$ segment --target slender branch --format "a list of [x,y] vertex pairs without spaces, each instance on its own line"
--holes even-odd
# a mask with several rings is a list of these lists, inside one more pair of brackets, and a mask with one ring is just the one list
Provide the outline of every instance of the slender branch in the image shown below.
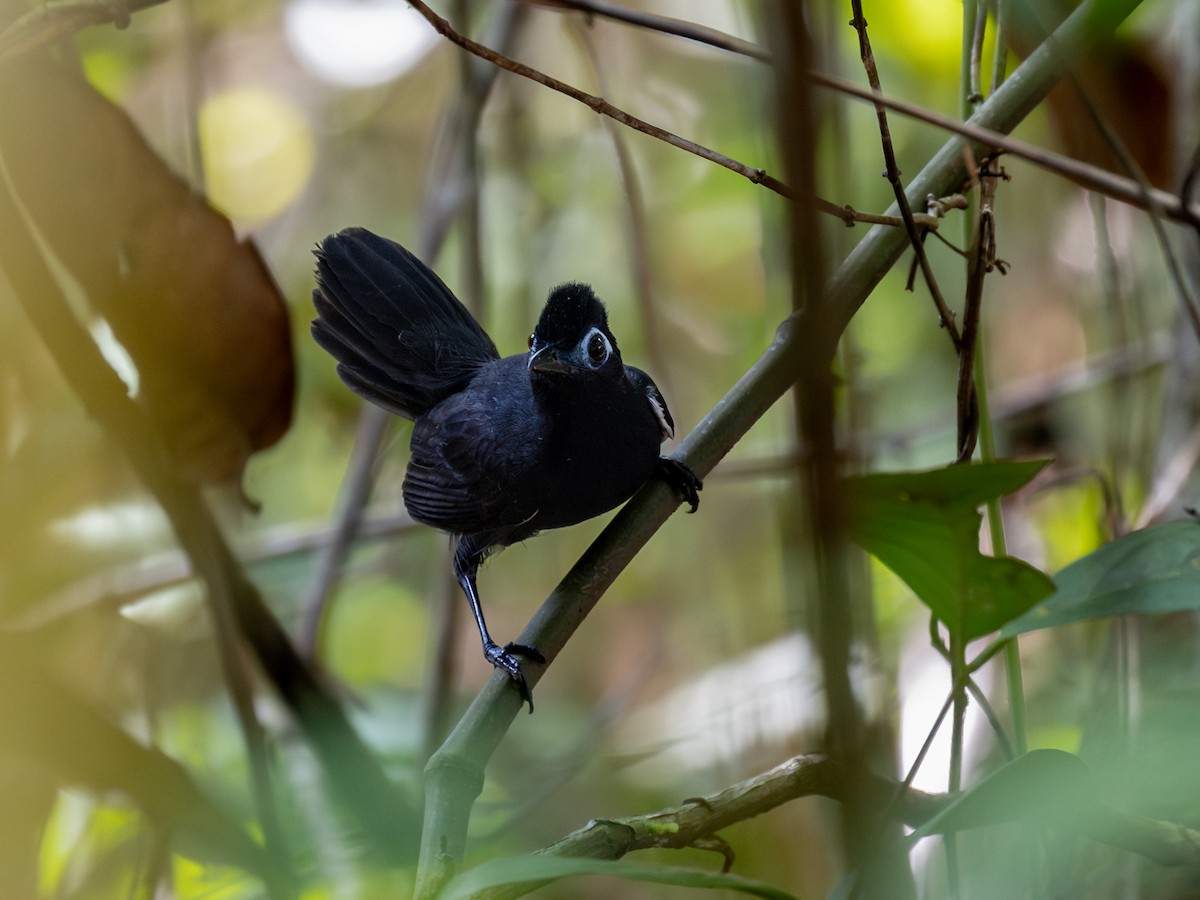
[[[896,161],[885,105],[875,101],[875,106],[885,164],[885,174],[894,191],[901,216],[918,264],[932,297],[942,325],[946,330],[956,351],[961,348],[961,339],[952,313],[947,306],[925,252],[923,238],[917,228]],[[858,33],[861,59],[869,81],[873,100],[883,94],[876,64],[871,47],[861,0],[852,0],[853,18],[850,24]]]
[[[678,849],[696,847],[719,831],[801,798],[818,796],[845,803],[851,783],[845,766],[821,754],[806,754],[791,759],[773,769],[715,793],[650,813],[618,819],[591,820],[586,826],[537,851],[537,855],[616,860],[633,851],[652,849]],[[1167,866],[1194,865],[1200,858],[1200,831],[1181,824],[1135,816],[1100,806],[1092,815],[1073,824],[1079,833],[1100,843],[1130,851]],[[870,776],[867,789],[884,805],[893,796],[898,799],[889,811],[894,821],[916,828],[933,818],[957,798],[953,793],[927,793],[879,776]],[[534,890],[543,882],[528,882],[495,888],[477,895],[488,900],[509,900]]]
[[[81,612],[107,611],[136,600],[149,593],[185,583],[194,576],[186,554],[178,550],[170,550],[135,562],[96,572],[68,585],[41,599],[36,606],[6,618],[0,618],[0,628],[16,631],[33,631]],[[317,551],[332,538],[334,530],[323,523],[316,525],[284,524],[237,540],[237,557],[247,566]],[[392,511],[367,515],[356,533],[358,540],[388,538],[420,526],[405,512]]]
[[[267,850],[281,876],[288,872],[288,855],[274,805],[265,735],[254,709],[252,679],[239,651],[235,587],[219,563],[221,539],[215,529],[198,528],[190,507],[201,504],[195,490],[177,481],[167,467],[165,446],[148,418],[126,394],[125,386],[107,363],[82,324],[76,318],[40,252],[8,170],[0,158],[0,221],[10,224],[0,248],[0,265],[16,289],[17,299],[67,381],[92,414],[123,447],[148,486],[154,491],[180,540],[188,544],[193,564],[206,583],[208,604],[219,662],[245,745],[251,791]],[[295,890],[284,882],[268,878],[267,889],[272,898],[290,897]]]
[[166,2],[166,0],[47,0],[21,16],[0,33],[0,62],[47,46],[83,28],[97,24],[112,23],[119,29],[129,26],[131,13]]
[[[1017,755],[992,704],[976,681],[968,674],[966,684],[967,690],[974,699],[987,720],[999,746],[1001,754],[1006,761],[1011,761]],[[970,669],[968,665],[968,673]]]
[[597,0],[522,0],[527,3],[551,9],[580,11],[590,16],[600,16],[649,30],[677,36],[766,62],[771,62],[770,54],[764,49],[753,43],[695,23],[625,8]]
[[1147,527],[1160,519],[1178,499],[1190,480],[1200,459],[1200,424],[1196,424],[1158,473],[1139,512],[1133,528],[1137,530]]
[[815,72],[809,74],[815,84],[855,98],[879,104],[907,116],[971,140],[987,150],[1001,150],[1066,179],[1084,188],[1141,209],[1157,211],[1164,217],[1200,229],[1200,202],[1184,200],[1179,196],[1148,186],[1143,186],[1133,179],[1120,176],[1103,169],[1007,136],[1001,132],[981,126],[975,118],[966,123],[905,101],[877,95],[841,79]]
[[[646,351],[646,357],[658,379],[660,389],[668,396],[672,396],[670,369],[662,352],[659,321],[654,301],[653,269],[650,256],[645,201],[632,154],[629,149],[626,132],[610,120],[605,120],[605,129],[611,139],[625,202],[625,209],[628,226],[627,249],[631,262],[634,297],[641,316],[642,336]],[[600,56],[590,35],[581,28],[579,38],[601,93],[608,93],[606,74]]]
[[[1200,202],[1184,202],[1178,196],[1154,188],[1144,191],[1135,181],[1007,136],[1000,131],[983,127],[975,118],[965,123],[907,102],[876,94],[841,79],[814,72],[809,75],[817,85],[868,101],[975,141],[983,148],[1004,150],[1082,186],[1127,204],[1146,209],[1157,209],[1167,218],[1200,228]],[[718,164],[783,196],[793,197],[790,188],[761,169],[751,167],[695,143],[666,132],[625,113],[605,101],[544,74],[457,33],[420,0],[411,4],[445,37],[476,56],[573,98],[627,126]],[[864,213],[817,198],[816,203],[821,211],[847,221],[898,226],[904,223],[901,215],[882,216]],[[933,228],[937,221],[914,212],[915,222]],[[958,189],[956,184],[943,192],[948,194]]]
[[[468,52],[498,67],[531,80],[583,103],[596,112],[621,124],[728,169],[788,199],[795,199],[795,193],[790,186],[760,168],[755,168],[637,118],[616,107],[601,97],[590,94],[513,59],[456,31],[449,22],[435,13],[421,0],[412,0],[411,5],[443,36]],[[903,216],[862,213],[847,205],[840,206],[816,196],[813,201],[818,211],[838,218],[849,226],[858,223],[900,226],[906,224]],[[936,229],[938,220],[936,216],[919,213],[912,215],[913,221],[925,228]]]
[[370,404],[362,404],[352,454],[338,497],[338,512],[334,517],[333,527],[318,550],[307,592],[300,602],[300,621],[297,638],[300,651],[309,661],[318,659],[320,631],[326,608],[354,540],[360,531],[366,508],[374,483],[379,452],[391,418],[387,412]]
[[1073,71],[1072,78],[1079,96],[1091,119],[1120,164],[1132,177],[1150,215],[1150,225],[1158,243],[1179,302],[1196,338],[1200,342],[1200,305],[1190,292],[1178,259],[1162,225],[1163,211],[1151,193],[1148,179],[1125,144],[1098,109],[1077,75]]
[[[455,103],[447,110],[443,125],[443,151],[434,157],[440,162],[438,174],[426,181],[430,186],[422,205],[425,210],[437,210],[437,215],[422,216],[420,243],[425,259],[437,257],[453,222],[457,221],[463,247],[464,295],[469,309],[479,321],[483,321],[484,304],[481,220],[479,202],[478,128],[500,69],[485,60],[466,54],[460,54],[460,90]],[[446,560],[441,559],[431,595],[433,642],[421,690],[421,762],[426,761],[445,737],[453,720],[453,688],[460,657],[457,636],[463,610],[461,591]],[[504,49],[516,41],[529,10],[517,2],[500,5],[489,29],[487,44]],[[469,17],[468,4],[459,0],[456,17],[465,22]]]
[[[888,815],[894,815],[895,807],[903,800],[924,763],[942,726],[953,705],[953,691],[947,696],[928,732],[920,748],[903,779],[898,786],[888,807]],[[931,617],[930,623],[931,629],[936,639],[937,620]]]
[[980,424],[980,413],[975,374],[975,365],[985,276],[995,267],[995,230],[994,201],[996,182],[1001,175],[991,170],[992,162],[990,158],[983,161],[978,172],[980,187],[979,207],[971,249],[968,255],[962,338],[958,364],[956,462],[968,462],[975,450]]
[[422,0],[410,0],[411,5],[425,18],[438,33],[463,49],[490,62],[499,67],[561,93],[586,105],[597,113],[611,118],[629,127],[726,168],[785,197],[792,197],[792,191],[788,186],[762,169],[750,167],[736,160],[638,118],[616,107],[603,98],[590,94],[498,52],[463,35],[454,29],[447,20],[439,16]]
[[[983,47],[988,19],[986,0],[974,0],[974,20],[970,42],[969,91],[966,98],[972,109],[983,99],[982,76],[981,72],[982,68]],[[966,0],[967,4],[973,0]]]
[[[983,274],[978,265],[984,219],[978,216],[974,233],[967,218],[962,219],[964,243],[975,245],[967,255],[967,281],[965,303],[970,309],[971,350],[959,352],[957,458],[961,460],[976,438],[968,407],[977,402],[972,381],[973,367],[963,367],[963,355],[972,355],[982,294]],[[961,788],[965,734],[965,719],[968,700],[966,682],[969,677],[966,667],[966,640],[961,628],[962,616],[958,615],[958,628],[947,620],[949,661],[953,702],[948,772],[948,788],[956,792]],[[982,29],[986,27],[986,10],[981,10],[981,0],[963,0],[960,66],[960,116],[967,119],[983,100],[979,90],[978,59],[982,52]],[[952,829],[942,837],[948,893],[956,898],[961,894],[960,856],[957,835]],[[978,183],[976,160],[980,157],[970,148],[963,148],[971,160],[971,178],[973,186]],[[957,599],[960,605],[966,602],[965,593]]]
[[1007,22],[1009,13],[1008,6],[1009,0],[1000,0],[992,5],[995,24],[993,68],[992,72],[990,89],[993,93],[1004,80],[1007,66],[1008,50]]
[[[505,673],[495,673],[426,767],[426,814],[417,884],[417,897],[433,897],[463,857],[470,808],[483,785],[484,768],[523,705]],[[612,582],[667,519],[680,502],[664,484],[648,484],[614,518],[555,589],[517,640],[538,647],[550,664]],[[837,334],[815,335],[807,331],[807,316],[802,311],[786,319],[762,355],[679,446],[676,456],[705,476],[812,364],[806,356],[833,358]],[[1001,131],[1011,130],[1043,99],[1061,75],[1067,59],[1092,40],[1106,34],[1137,6],[1136,0],[1087,0],[1056,30],[1056,44],[1039,46],[973,116],[970,125]],[[878,225],[861,240],[825,285],[825,304],[830,326],[846,324],[909,244],[906,233]],[[943,196],[955,191],[966,175],[960,137],[953,137],[909,184],[910,197]],[[531,685],[536,685],[546,667],[529,664],[525,670]],[[450,808],[431,801],[452,793],[457,807]]]

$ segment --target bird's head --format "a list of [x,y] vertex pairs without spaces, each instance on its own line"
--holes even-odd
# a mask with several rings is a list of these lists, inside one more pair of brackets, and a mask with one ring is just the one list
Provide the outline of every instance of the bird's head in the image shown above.
[[554,377],[560,375],[620,375],[624,370],[616,340],[609,330],[605,308],[589,286],[578,283],[568,283],[555,288],[551,293],[530,339],[528,361],[530,373]]

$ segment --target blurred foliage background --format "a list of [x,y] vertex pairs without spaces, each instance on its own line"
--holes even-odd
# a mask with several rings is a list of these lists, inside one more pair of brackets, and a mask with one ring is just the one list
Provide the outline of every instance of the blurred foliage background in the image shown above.
[[[467,58],[406,4],[389,0],[170,1],[135,11],[126,28],[85,27],[38,48],[5,46],[0,140],[9,182],[52,247],[51,269],[77,316],[127,381],[147,380],[142,393],[170,432],[174,466],[197,482],[266,603],[306,651],[379,760],[416,798],[423,759],[489,676],[461,597],[448,577],[448,539],[400,515],[409,424],[389,422],[377,461],[354,461],[355,437],[371,424],[308,335],[314,244],[343,226],[362,225],[419,251],[479,317],[503,353],[520,352],[549,288],[565,280],[589,281],[605,301],[626,360],[653,373],[684,436],[749,368],[792,309],[785,200],[729,171],[602,118],[575,101]],[[178,762],[205,798],[257,835],[248,756],[204,599],[160,506],[77,396],[16,301],[19,281],[0,258],[0,597],[7,649],[3,711],[10,761],[0,776],[0,892],[2,896],[246,898],[265,890],[235,859],[170,846],[171,812],[147,812],[152,764],[126,748],[97,776],[101,722]],[[698,515],[672,517],[625,571],[537,688],[538,714],[519,718],[493,760],[471,823],[468,864],[542,847],[593,818],[621,818],[705,794],[822,746],[825,707],[805,585],[812,558],[802,519],[794,406],[777,403],[708,477]],[[1149,217],[1009,155],[997,202],[997,243],[1008,272],[988,277],[982,334],[1000,456],[1055,460],[1005,507],[1010,552],[1051,573],[1134,527],[1184,514],[1196,452],[1196,345]],[[1077,751],[1105,780],[1110,800],[1131,812],[1199,825],[1193,613],[1062,627],[1022,639],[1031,746]],[[543,3],[439,3],[459,30],[661,127],[771,173],[780,172],[772,67],[754,58]],[[923,286],[905,291],[911,253],[883,279],[845,333],[838,361],[840,438],[850,472],[939,467],[954,460],[957,362]],[[1147,0],[1088,63],[1082,90],[1157,187],[1177,191],[1200,133],[1200,3]],[[914,761],[950,687],[946,665],[929,646],[927,612],[894,574],[861,557],[868,623],[856,647],[855,686],[899,778]],[[249,701],[266,731],[282,823],[304,898],[406,896],[412,867],[374,865],[354,825],[337,812],[284,706],[261,680]],[[1190,897],[1196,878],[1102,847],[993,841],[986,832],[962,840],[971,896]],[[963,4],[951,0],[892,0],[865,6],[885,94],[960,117]],[[810,898],[829,894],[842,872],[830,801],[800,799],[721,832],[736,854],[735,872]],[[816,191],[830,202],[880,214],[891,205],[873,108],[819,89]],[[495,557],[480,576],[492,632],[512,638],[603,527],[602,520],[547,534]],[[1068,91],[1035,109],[1016,136],[1100,167],[1116,168],[1086,108]],[[366,520],[313,632],[316,561],[345,502],[346,475],[374,472]],[[761,4],[719,0],[632,0],[623,7],[686,19],[765,46]],[[806,3],[819,70],[865,85],[848,3]],[[54,221],[126,275],[151,266],[142,301],[88,275],[88,256],[57,248]],[[680,897],[686,889],[589,877],[542,889],[541,897]],[[893,113],[890,128],[901,172],[914,175],[948,135]],[[951,307],[961,307],[966,267],[954,250],[931,238],[925,245]],[[975,707],[967,719],[967,783],[997,763],[997,745]],[[825,217],[818,265],[829,274],[868,228]],[[945,896],[945,862],[931,840],[911,854],[920,896]],[[60,71],[78,73],[129,116],[149,150],[72,84],[58,88]],[[933,792],[947,789],[948,732],[943,728],[914,783]],[[168,170],[230,220],[233,232],[194,207],[187,227]],[[1195,233],[1167,224],[1192,291],[1197,288]],[[692,850],[648,852],[651,861],[715,869],[720,857]],[[47,34],[38,8],[7,0],[3,20]],[[951,245],[965,244],[967,215],[951,212],[940,231]],[[1039,42],[1013,23],[1010,68]],[[273,279],[286,306],[291,341],[279,341]],[[991,663],[977,678],[998,699],[1004,675]],[[163,278],[183,287],[158,323]],[[462,79],[495,79],[484,99]],[[264,269],[234,236],[253,238]]]

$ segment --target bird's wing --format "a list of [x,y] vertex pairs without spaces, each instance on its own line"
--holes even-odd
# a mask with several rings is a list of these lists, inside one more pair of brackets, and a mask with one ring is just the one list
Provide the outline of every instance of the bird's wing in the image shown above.
[[[509,403],[475,387],[449,398],[416,423],[412,437],[410,459],[403,486],[405,506],[415,519],[453,533],[507,532],[532,522],[538,511],[532,499],[538,495],[531,482],[537,478],[538,424],[528,419],[534,412],[533,404]],[[523,357],[516,360],[523,370]],[[495,365],[504,367],[508,359]]]
[[338,373],[347,386],[366,399],[400,415],[414,419],[462,388],[481,365],[499,358],[495,345],[476,321],[433,271],[402,246],[361,228],[351,228],[325,238],[317,249],[317,287],[312,298],[319,317],[311,324],[312,337],[338,361]]
[[659,425],[661,435],[663,440],[668,440],[674,437],[674,424],[664,397],[650,376],[640,369],[630,366],[625,366],[625,372],[631,383],[645,394],[647,404]]

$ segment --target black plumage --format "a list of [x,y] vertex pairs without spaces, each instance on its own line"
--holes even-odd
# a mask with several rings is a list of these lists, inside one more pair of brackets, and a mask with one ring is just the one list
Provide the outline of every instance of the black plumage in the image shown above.
[[532,701],[518,656],[544,661],[534,647],[495,644],[487,631],[476,588],[477,567],[489,552],[528,538],[541,530],[575,524],[620,505],[652,476],[665,477],[695,511],[701,482],[687,467],[659,455],[659,444],[673,435],[673,422],[660,392],[646,373],[624,365],[603,305],[589,286],[570,282],[552,291],[531,337],[529,352],[501,358],[492,340],[437,276],[402,246],[363,229],[352,228],[326,238],[318,248],[313,338],[338,361],[337,372],[346,385],[366,399],[415,422],[402,495],[412,518],[456,535],[453,569],[471,604],[483,642],[485,658],[510,674],[532,709]]

